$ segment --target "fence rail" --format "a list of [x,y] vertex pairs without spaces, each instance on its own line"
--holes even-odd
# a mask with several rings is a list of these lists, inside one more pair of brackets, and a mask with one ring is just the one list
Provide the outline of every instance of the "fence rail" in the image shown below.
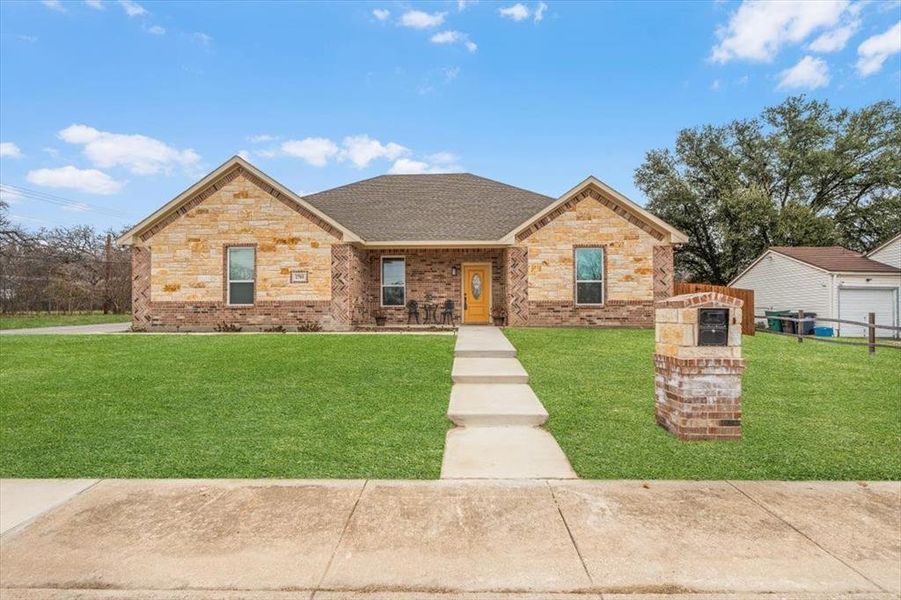
[[743,335],[755,335],[755,317],[754,290],[708,284],[697,283],[675,282],[674,287],[674,295],[708,292],[716,292],[724,295],[742,300],[744,303],[742,311],[742,331]]
[[[876,348],[889,348],[901,351],[901,344],[876,343],[876,330],[880,329],[901,332],[901,327],[875,324],[875,313],[868,313],[868,322],[863,322],[850,320],[814,317],[805,317],[804,312],[799,310],[796,317],[782,316],[754,315],[754,319],[765,319],[768,327],[760,330],[771,334],[795,337],[800,344],[806,339],[821,342],[852,346],[867,346],[870,354],[876,353]],[[856,325],[867,328],[867,342],[858,342],[835,339],[828,337],[805,334],[803,324],[808,323],[812,324],[816,321]],[[795,332],[789,332],[775,331],[769,328],[769,320],[777,320],[783,323],[794,323]]]

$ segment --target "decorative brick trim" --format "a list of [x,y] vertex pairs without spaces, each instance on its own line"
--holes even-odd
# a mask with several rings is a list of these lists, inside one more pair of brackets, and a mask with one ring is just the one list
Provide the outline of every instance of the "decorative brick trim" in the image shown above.
[[529,317],[528,284],[528,249],[524,247],[512,247],[505,250],[505,281],[507,292],[506,298],[507,304],[507,324],[512,325],[524,325],[528,323]]
[[318,323],[326,330],[341,329],[334,322],[330,314],[331,302],[327,301],[258,301],[252,306],[228,306],[221,302],[173,302],[169,301],[149,302],[147,310],[149,316],[144,326],[153,331],[212,331],[218,324],[225,323],[239,326],[249,330],[266,328],[280,325],[289,328],[312,322]]
[[332,244],[331,249],[331,280],[332,284],[331,315],[336,323],[349,328],[351,324],[353,315],[353,304],[351,292],[352,284],[352,270],[353,248],[347,244]]
[[654,307],[652,301],[632,300],[610,300],[603,306],[577,306],[571,301],[542,300],[544,301],[528,301],[528,325],[535,326],[595,326],[618,327],[651,327],[654,323]]
[[242,176],[250,182],[280,201],[289,208],[297,212],[339,240],[343,237],[342,232],[255,175],[238,165],[237,165],[224,173],[218,178],[189,198],[167,215],[150,226],[139,234],[141,241],[146,242],[165,227],[179,219],[198,206],[205,200],[238,177]]
[[702,293],[686,294],[676,296],[655,302],[657,308],[686,308],[690,307],[701,308],[708,305],[725,306],[738,308],[742,308],[744,303],[743,300],[729,296],[716,292],[700,292]]
[[653,247],[653,294],[655,300],[660,300],[668,298],[672,296],[674,292],[674,273],[673,250],[671,245],[659,245]]
[[667,234],[655,228],[645,221],[637,217],[617,203],[595,190],[590,188],[577,194],[538,220],[534,222],[526,229],[516,234],[516,241],[520,242],[526,239],[564,213],[574,209],[579,202],[588,198],[594,199],[630,223],[641,229],[660,241],[664,240]]
[[151,278],[151,249],[147,247],[132,246],[131,250],[132,266],[132,323],[137,328],[147,327],[150,322]]

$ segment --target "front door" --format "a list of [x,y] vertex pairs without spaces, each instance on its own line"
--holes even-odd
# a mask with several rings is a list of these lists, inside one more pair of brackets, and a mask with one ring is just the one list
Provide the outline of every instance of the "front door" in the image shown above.
[[488,265],[464,265],[462,273],[463,277],[464,306],[463,317],[464,323],[489,323],[490,269]]

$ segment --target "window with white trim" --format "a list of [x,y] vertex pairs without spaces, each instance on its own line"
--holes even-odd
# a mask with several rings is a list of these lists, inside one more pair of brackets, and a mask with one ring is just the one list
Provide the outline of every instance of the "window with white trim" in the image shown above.
[[405,257],[383,257],[381,264],[381,306],[405,306]]
[[255,248],[243,246],[228,247],[227,275],[228,279],[228,305],[253,305],[255,295]]
[[575,301],[577,305],[599,305],[604,303],[604,249],[600,246],[590,248],[575,248]]

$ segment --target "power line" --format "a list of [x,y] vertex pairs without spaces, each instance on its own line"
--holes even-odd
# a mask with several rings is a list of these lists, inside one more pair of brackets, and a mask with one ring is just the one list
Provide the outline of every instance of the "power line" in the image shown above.
[[100,214],[124,220],[135,220],[135,215],[116,209],[73,200],[45,192],[19,186],[2,183],[2,187],[19,196],[48,203],[54,205],[79,211],[87,209]]

